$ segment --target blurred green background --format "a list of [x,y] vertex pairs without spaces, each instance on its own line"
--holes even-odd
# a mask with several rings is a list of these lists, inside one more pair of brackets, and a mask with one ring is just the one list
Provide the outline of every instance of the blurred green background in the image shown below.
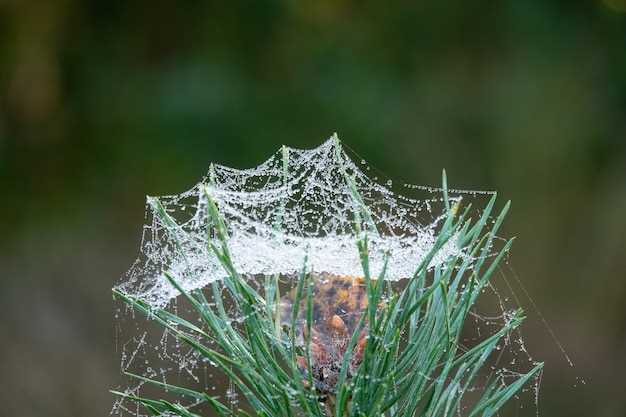
[[[211,160],[237,167],[254,167],[282,144],[312,148],[337,130],[344,142],[392,179],[419,184],[439,184],[441,168],[446,167],[452,187],[497,190],[514,204],[504,234],[518,236],[511,263],[575,364],[572,369],[525,297],[529,318],[524,329],[527,346],[536,359],[547,361],[538,405],[541,416],[626,416],[626,306],[626,0],[358,2],[348,0],[213,2],[86,1],[70,0],[50,1],[0,0],[0,299],[4,318],[0,322],[0,400],[3,416],[107,416],[113,399],[107,390],[121,383],[110,290],[136,257],[144,215],[144,196],[177,193],[189,188],[203,176]],[[531,403],[519,415],[535,416]]]

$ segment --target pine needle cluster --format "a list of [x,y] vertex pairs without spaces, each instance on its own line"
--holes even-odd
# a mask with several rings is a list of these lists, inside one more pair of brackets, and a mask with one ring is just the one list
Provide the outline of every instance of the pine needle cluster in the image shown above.
[[[447,214],[439,229],[434,247],[415,269],[414,275],[399,289],[385,279],[385,269],[377,276],[371,276],[368,260],[368,237],[375,229],[356,189],[352,187],[357,209],[354,221],[354,239],[360,255],[368,302],[349,340],[344,356],[338,366],[338,379],[331,399],[322,399],[313,380],[310,331],[313,324],[313,278],[304,264],[295,286],[295,300],[290,323],[285,325],[281,308],[278,276],[267,276],[261,286],[254,286],[236,270],[228,246],[228,228],[215,203],[207,191],[211,249],[219,259],[227,274],[222,281],[211,283],[209,301],[203,290],[185,291],[170,272],[163,272],[168,280],[190,303],[203,324],[195,324],[165,309],[154,309],[141,300],[115,289],[113,296],[156,322],[224,373],[249,407],[233,409],[220,398],[207,393],[132,374],[141,382],[154,385],[181,397],[181,403],[116,391],[113,393],[142,405],[152,416],[198,417],[192,409],[181,405],[183,398],[208,404],[218,416],[292,417],[297,416],[330,417],[413,417],[492,416],[543,368],[541,362],[513,381],[504,379],[502,374],[489,370],[487,383],[482,379],[488,359],[502,340],[521,324],[524,317],[521,310],[509,314],[499,330],[470,347],[462,346],[461,335],[467,318],[513,241],[508,240],[494,256],[494,240],[509,208],[508,202],[499,214],[493,215],[495,194],[477,218],[471,219],[469,206],[461,212],[458,204],[451,204],[446,193],[444,172],[444,198]],[[431,266],[432,257],[452,238],[462,250],[439,265]],[[362,331],[368,332],[358,369],[349,372],[354,349]],[[298,326],[305,326],[305,341],[298,341]],[[235,317],[243,318],[236,326]],[[225,307],[225,293],[230,305]]]

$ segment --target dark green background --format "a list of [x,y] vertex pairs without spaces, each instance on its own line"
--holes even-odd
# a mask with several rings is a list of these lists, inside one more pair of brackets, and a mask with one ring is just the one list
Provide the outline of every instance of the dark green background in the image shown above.
[[[0,321],[0,401],[3,416],[107,416],[113,398],[107,390],[120,384],[110,289],[136,257],[144,213],[144,195],[172,194],[185,190],[201,178],[211,160],[237,167],[255,166],[284,143],[296,147],[314,147],[336,130],[343,141],[392,179],[421,184],[439,184],[441,168],[447,168],[451,186],[497,190],[514,204],[504,234],[518,236],[511,263],[576,365],[572,370],[532,307],[524,331],[528,349],[546,365],[540,397],[540,416],[626,416],[626,307],[626,0],[554,1],[418,1],[414,2],[296,1],[203,2],[3,0],[0,4],[0,299],[3,317]],[[519,415],[536,416],[531,403]]]

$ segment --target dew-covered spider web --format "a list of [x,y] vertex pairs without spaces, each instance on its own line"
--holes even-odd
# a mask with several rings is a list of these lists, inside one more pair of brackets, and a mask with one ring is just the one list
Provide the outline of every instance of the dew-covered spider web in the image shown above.
[[[165,269],[171,271],[186,290],[197,289],[223,277],[225,272],[208,244],[216,238],[207,231],[207,195],[215,201],[228,226],[229,236],[228,243],[237,272],[250,275],[291,274],[300,271],[306,254],[311,271],[354,276],[362,275],[362,265],[354,243],[354,213],[358,209],[354,191],[358,192],[369,212],[376,231],[370,237],[370,263],[374,277],[381,271],[386,253],[389,257],[386,278],[395,280],[410,277],[419,263],[432,248],[438,223],[442,218],[440,214],[441,196],[419,200],[395,194],[387,187],[369,178],[348,156],[334,137],[315,149],[304,150],[285,147],[256,168],[239,170],[220,165],[212,165],[206,178],[187,192],[177,195],[148,199],[147,220],[141,245],[141,255],[119,288],[125,292],[148,301],[155,307],[162,307],[179,294],[162,274]],[[452,240],[431,260],[434,265],[463,250]]]
[[[195,322],[198,318],[166,277],[167,271],[185,291],[201,290],[221,281],[227,273],[212,247],[220,245],[209,212],[209,201],[213,201],[226,225],[228,248],[236,271],[255,285],[258,277],[281,276],[283,285],[291,287],[306,261],[306,270],[314,274],[357,277],[363,275],[363,266],[355,242],[355,213],[367,213],[361,220],[368,232],[370,274],[375,277],[386,267],[385,278],[401,286],[403,279],[412,277],[416,268],[433,249],[448,206],[458,203],[461,207],[472,203],[477,216],[493,192],[449,189],[445,198],[442,188],[404,184],[394,187],[390,180],[375,174],[366,162],[345,150],[335,135],[315,149],[296,149],[285,146],[256,168],[236,169],[212,163],[206,178],[182,194],[148,198],[139,256],[115,289],[144,302],[154,309],[166,309]],[[140,378],[149,378],[168,384],[191,385],[224,400],[234,410],[240,407],[240,393],[219,374],[212,363],[173,337],[169,331],[158,330],[150,321],[139,322],[133,309],[119,309],[117,315],[117,346],[122,354],[122,370],[136,375],[125,392],[134,395],[156,392]],[[471,310],[461,348],[467,350],[506,323],[517,304],[512,288],[496,291],[495,284],[488,287],[486,301]],[[489,369],[500,373],[502,381],[514,380],[535,364],[524,344],[520,332],[516,330],[503,339]],[[469,260],[473,256],[453,236],[429,262],[430,268],[443,267],[451,256]],[[519,393],[516,408],[518,413],[529,397],[532,411],[537,409],[539,378],[532,385]],[[144,409],[126,400],[117,400],[111,414],[147,416]],[[498,248],[498,239],[492,250],[480,256],[493,257]],[[184,406],[194,407],[198,400],[188,399]],[[456,415],[463,415],[463,408]]]

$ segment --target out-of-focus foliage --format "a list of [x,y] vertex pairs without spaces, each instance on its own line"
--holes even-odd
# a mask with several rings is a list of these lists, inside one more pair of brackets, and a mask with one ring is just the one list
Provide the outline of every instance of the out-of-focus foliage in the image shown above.
[[[173,3],[63,0],[44,2],[6,0],[0,3],[0,270],[3,287],[0,298],[6,313],[0,329],[5,337],[0,349],[4,383],[0,395],[6,415],[82,416],[107,414],[112,399],[107,389],[120,383],[109,288],[136,257],[145,195],[176,193],[188,188],[205,173],[209,160],[240,167],[255,166],[283,143],[298,147],[315,146],[337,129],[344,142],[394,180],[437,185],[441,168],[446,167],[453,186],[496,189],[514,204],[506,231],[519,236],[510,262],[577,365],[572,370],[520,291],[529,315],[525,334],[529,350],[546,363],[540,402],[540,416],[619,416],[626,412],[621,379],[626,371],[626,313],[624,308],[626,256],[626,2],[621,0],[558,1],[444,2],[262,1],[215,4],[195,1]],[[576,375],[586,377],[586,386],[577,382]]]

